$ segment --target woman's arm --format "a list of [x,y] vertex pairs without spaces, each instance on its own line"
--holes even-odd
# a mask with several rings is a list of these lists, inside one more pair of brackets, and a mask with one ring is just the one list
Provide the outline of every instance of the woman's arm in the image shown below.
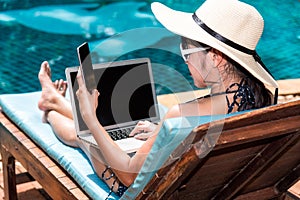
[[88,92],[84,84],[79,70],[77,78],[79,88],[76,94],[79,102],[80,107],[80,111],[84,121],[93,135],[98,145],[100,150],[103,157],[106,162],[106,165],[111,167],[119,179],[122,183],[128,186],[133,183],[136,176],[143,164],[147,155],[151,148],[155,140],[157,132],[160,128],[160,125],[156,130],[154,135],[145,142],[143,146],[139,149],[133,157],[130,157],[126,152],[122,151],[110,137],[109,135],[103,127],[99,122],[96,115],[96,110],[98,102],[98,98],[99,94],[97,90],[94,90],[92,94]]

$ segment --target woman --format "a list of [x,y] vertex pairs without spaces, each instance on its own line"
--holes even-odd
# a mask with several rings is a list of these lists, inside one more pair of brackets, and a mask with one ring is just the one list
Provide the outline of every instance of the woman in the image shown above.
[[[169,110],[164,118],[169,118],[181,116],[195,116],[230,113],[238,111],[263,107],[274,103],[272,93],[264,86],[264,83],[277,88],[277,83],[267,71],[256,53],[255,48],[263,30],[263,19],[253,6],[234,0],[207,0],[192,14],[173,10],[159,3],[152,3],[152,10],[157,19],[168,29],[183,37],[180,46],[182,56],[186,63],[196,86],[200,88],[211,87],[211,95],[198,98],[189,102],[178,105]],[[82,148],[89,157],[97,174],[108,184],[111,190],[121,195],[128,186],[132,184],[154,142],[161,125],[156,126],[148,122],[140,122],[130,135],[137,135],[142,131],[151,132],[150,136],[142,147],[141,147],[132,158],[120,149],[115,144],[97,119],[95,112],[99,93],[95,89],[91,95],[86,89],[83,83],[80,70],[77,77],[79,88],[77,95],[83,119],[93,135],[99,146],[99,150],[88,146],[76,137],[71,108],[63,96],[66,86],[65,82],[61,81],[52,84],[49,63],[43,62],[38,76],[42,87],[42,94],[38,107],[45,112],[44,120],[51,124],[57,136],[65,143],[71,146]],[[275,93],[275,102],[277,97]]]

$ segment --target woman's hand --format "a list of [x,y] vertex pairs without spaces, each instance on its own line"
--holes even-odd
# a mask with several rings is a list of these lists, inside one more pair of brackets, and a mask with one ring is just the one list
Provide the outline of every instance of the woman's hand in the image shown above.
[[144,140],[148,139],[149,137],[153,135],[155,128],[156,130],[157,125],[154,124],[148,121],[139,121],[136,126],[133,130],[129,135],[129,136],[133,136],[137,139]]
[[79,68],[77,76],[77,80],[79,87],[79,88],[76,93],[78,101],[79,101],[80,112],[84,121],[88,127],[90,125],[88,124],[95,123],[95,120],[97,120],[96,113],[96,109],[98,105],[98,99],[99,93],[95,88],[92,93],[92,94],[89,93],[83,81],[81,70]]

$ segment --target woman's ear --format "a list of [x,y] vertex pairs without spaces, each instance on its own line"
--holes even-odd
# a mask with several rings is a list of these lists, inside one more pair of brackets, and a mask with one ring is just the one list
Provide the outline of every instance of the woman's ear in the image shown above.
[[213,48],[209,51],[211,52],[211,56],[212,60],[216,63],[220,63],[223,59],[224,58],[224,54],[218,50]]

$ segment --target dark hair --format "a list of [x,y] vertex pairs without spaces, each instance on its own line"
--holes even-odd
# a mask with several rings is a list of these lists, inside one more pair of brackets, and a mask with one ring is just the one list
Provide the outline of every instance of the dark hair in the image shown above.
[[271,105],[273,100],[273,95],[270,91],[270,90],[266,88],[264,84],[250,73],[238,63],[233,60],[227,56],[226,57],[228,58],[226,58],[229,63],[228,62],[228,66],[226,69],[228,74],[233,74],[239,76],[240,78],[244,80],[244,84],[248,86],[250,88],[254,95],[255,100],[255,104],[250,108],[245,108],[248,109],[252,109],[265,107]]

